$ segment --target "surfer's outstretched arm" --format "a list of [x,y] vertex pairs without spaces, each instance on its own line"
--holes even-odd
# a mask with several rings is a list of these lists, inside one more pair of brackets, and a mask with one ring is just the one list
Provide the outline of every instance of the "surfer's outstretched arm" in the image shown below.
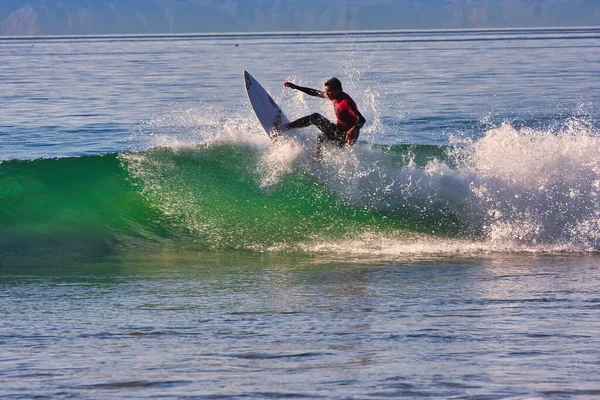
[[294,84],[290,82],[284,82],[284,87],[290,88],[301,91],[302,92],[308,95],[321,98],[325,98],[325,92],[315,89],[304,87],[299,86]]

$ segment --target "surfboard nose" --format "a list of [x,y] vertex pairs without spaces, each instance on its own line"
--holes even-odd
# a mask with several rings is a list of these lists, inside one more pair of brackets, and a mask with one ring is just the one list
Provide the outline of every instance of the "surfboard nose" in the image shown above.
[[270,137],[274,137],[279,133],[281,133],[281,127],[288,122],[288,120],[274,100],[262,86],[246,71],[244,71],[244,75],[247,93],[252,107],[258,119],[265,131]]

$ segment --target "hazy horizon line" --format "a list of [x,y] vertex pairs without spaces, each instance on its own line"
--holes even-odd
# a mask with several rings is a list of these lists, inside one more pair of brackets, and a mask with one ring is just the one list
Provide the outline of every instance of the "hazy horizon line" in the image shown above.
[[241,32],[237,31],[221,32],[172,33],[117,33],[95,34],[21,35],[0,35],[0,40],[25,40],[48,39],[104,38],[105,39],[113,38],[136,37],[142,38],[191,37],[215,37],[260,36],[330,36],[358,34],[386,34],[409,33],[433,33],[456,32],[491,32],[514,31],[547,31],[586,30],[595,30],[600,29],[600,26],[539,26],[535,27],[503,27],[481,28],[445,28],[423,29],[396,29],[374,30],[343,30],[321,31],[255,31]]

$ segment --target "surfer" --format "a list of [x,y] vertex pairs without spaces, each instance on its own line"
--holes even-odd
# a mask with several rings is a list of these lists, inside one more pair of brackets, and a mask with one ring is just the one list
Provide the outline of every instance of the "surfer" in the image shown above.
[[332,100],[337,120],[336,124],[330,121],[319,113],[314,113],[310,115],[303,117],[284,125],[283,129],[290,129],[303,128],[312,125],[316,126],[321,132],[317,139],[317,157],[321,156],[322,143],[327,139],[341,147],[354,145],[359,135],[360,130],[366,121],[362,114],[358,110],[356,104],[350,96],[343,91],[341,81],[334,77],[325,82],[323,91],[306,87],[302,87],[290,82],[285,82],[284,87],[295,89],[311,96]]

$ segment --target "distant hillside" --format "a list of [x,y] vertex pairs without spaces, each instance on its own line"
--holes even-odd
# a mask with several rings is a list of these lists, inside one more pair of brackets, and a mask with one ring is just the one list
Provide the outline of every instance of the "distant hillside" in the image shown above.
[[472,28],[547,26],[600,26],[600,1],[596,0],[0,0],[0,35],[35,35],[157,33],[292,31]]

